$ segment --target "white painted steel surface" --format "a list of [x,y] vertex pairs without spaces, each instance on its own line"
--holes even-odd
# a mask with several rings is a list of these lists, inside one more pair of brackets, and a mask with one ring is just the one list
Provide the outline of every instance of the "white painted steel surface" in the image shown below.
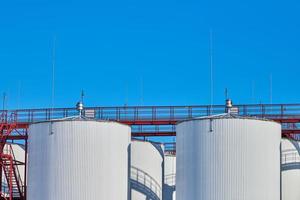
[[282,177],[282,200],[299,200],[300,198],[300,189],[299,191],[300,185],[300,156],[299,151],[300,153],[300,147],[298,142],[286,139],[282,139],[281,147],[282,149],[282,173],[281,171]]
[[162,190],[163,168],[163,151],[162,146],[157,144],[153,144],[149,142],[139,141],[132,141],[131,146],[131,200],[149,200],[147,199],[156,200],[162,200]]
[[175,188],[176,182],[176,156],[174,155],[167,154],[166,156],[165,154],[164,165],[164,175],[165,185],[163,191],[164,195],[163,193],[164,200],[175,200],[176,198],[176,192]]
[[89,200],[128,200],[128,150],[130,142],[130,127],[114,122],[100,122],[76,119],[78,120],[67,120],[47,122],[34,124],[29,126],[29,142],[28,146],[29,154],[28,187],[28,200],[80,200],[84,199]]
[[252,119],[241,118],[225,115],[223,117],[219,116],[203,119],[198,119],[183,122],[177,125],[177,138],[176,155],[177,159],[176,196],[177,200],[280,200],[280,152],[281,126],[275,122]]

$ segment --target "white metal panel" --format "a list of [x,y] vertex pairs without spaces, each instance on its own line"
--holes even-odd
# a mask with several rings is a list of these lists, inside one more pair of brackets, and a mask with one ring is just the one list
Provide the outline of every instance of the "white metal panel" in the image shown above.
[[243,200],[280,200],[280,148],[281,126],[274,122],[251,119],[233,118],[212,118],[210,119],[200,119],[183,122],[177,125],[177,140],[176,155],[177,159],[176,186],[176,200]]
[[282,151],[282,173],[281,171],[282,177],[282,200],[299,200],[300,198],[300,189],[299,191],[300,185],[300,156],[299,151],[300,153],[300,147],[298,142],[286,139],[282,139],[281,145]]
[[142,193],[136,190],[132,189],[131,192],[132,199],[147,200],[147,194]]
[[28,200],[80,200],[84,199],[95,200],[103,199],[112,200],[127,200],[128,190],[128,150],[130,142],[130,127],[113,122],[100,122],[92,121],[77,120],[73,121],[57,121],[33,124],[29,128],[29,142],[28,146],[29,154],[28,185]]
[[[139,141],[132,141],[131,146],[131,180],[132,186],[131,199],[134,200],[149,200],[147,199],[159,200],[162,198],[162,194],[163,162],[163,157],[161,145],[153,144],[149,142]],[[150,197],[154,194],[155,197],[152,198]]]
[[176,187],[175,189],[176,181],[176,156],[174,155],[165,155],[164,164],[164,176],[165,183],[163,191],[164,195],[163,193],[164,200],[175,200],[176,198]]

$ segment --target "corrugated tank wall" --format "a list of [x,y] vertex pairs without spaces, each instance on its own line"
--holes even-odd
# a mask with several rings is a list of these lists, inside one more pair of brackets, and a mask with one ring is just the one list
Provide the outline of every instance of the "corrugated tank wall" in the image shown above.
[[148,142],[140,141],[132,141],[131,146],[131,200],[162,200],[163,170],[163,150],[161,145]]
[[101,199],[112,200],[128,200],[128,150],[130,142],[130,127],[113,122],[102,122],[79,120],[66,121],[57,121],[33,124],[29,128],[29,141],[28,145],[29,155],[28,182],[28,200],[80,200],[84,199],[89,200],[97,200]]
[[274,122],[250,119],[232,118],[220,118],[200,119],[183,122],[177,125],[177,138],[176,155],[177,159],[176,196],[176,200],[243,200],[280,200],[280,148],[281,126]]
[[282,163],[281,170],[282,179],[281,177],[282,183],[282,200],[299,200],[300,198],[300,189],[299,191],[300,185],[300,147],[299,142],[287,139],[282,139],[281,145],[282,151],[282,157],[281,161]]

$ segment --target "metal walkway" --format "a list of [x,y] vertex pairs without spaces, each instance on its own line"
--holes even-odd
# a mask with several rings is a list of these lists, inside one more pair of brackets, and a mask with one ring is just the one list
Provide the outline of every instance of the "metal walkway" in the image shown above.
[[[109,120],[118,121],[132,126],[133,136],[175,136],[175,129],[174,125],[180,121],[199,117],[224,113],[226,109],[224,105],[217,105],[211,106],[207,105],[201,106],[189,106],[140,106],[118,107],[86,107],[84,110],[84,116],[100,120]],[[252,104],[250,105],[235,105],[237,115],[271,119],[283,124],[283,134],[296,134],[300,133],[300,115],[300,104]],[[78,115],[76,108],[56,108],[54,109],[46,108],[44,109],[32,109],[12,110],[0,111],[0,112],[5,113],[9,116],[13,113],[16,117],[19,128],[26,128],[30,123],[68,117]]]

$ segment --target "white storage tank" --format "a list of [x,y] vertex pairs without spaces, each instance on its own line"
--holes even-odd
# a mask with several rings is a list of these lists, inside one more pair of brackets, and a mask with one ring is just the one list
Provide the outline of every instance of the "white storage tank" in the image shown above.
[[244,118],[229,114],[196,119],[179,123],[176,127],[177,135],[176,158],[177,156],[176,175],[176,199],[179,200],[269,200],[280,200],[280,151],[281,129],[280,124],[271,121],[248,118]]
[[133,140],[131,144],[131,159],[130,157],[131,165],[131,200],[162,200],[163,170],[163,162],[164,158],[162,145],[150,142]]
[[300,198],[300,189],[299,191],[300,183],[300,147],[298,142],[293,140],[286,139],[282,139],[281,145],[282,151],[282,158],[281,160],[282,164],[281,168],[282,182],[282,200],[299,200]]
[[164,200],[175,200],[176,198],[176,155],[168,153],[166,155],[165,153],[164,166],[164,183],[163,194]]
[[84,199],[93,200],[105,199],[110,200],[128,200],[128,153],[131,135],[131,127],[114,122],[85,120],[80,118],[74,118],[47,122],[37,123],[30,125],[29,130],[28,148],[29,152],[28,165],[28,200],[80,200]]

